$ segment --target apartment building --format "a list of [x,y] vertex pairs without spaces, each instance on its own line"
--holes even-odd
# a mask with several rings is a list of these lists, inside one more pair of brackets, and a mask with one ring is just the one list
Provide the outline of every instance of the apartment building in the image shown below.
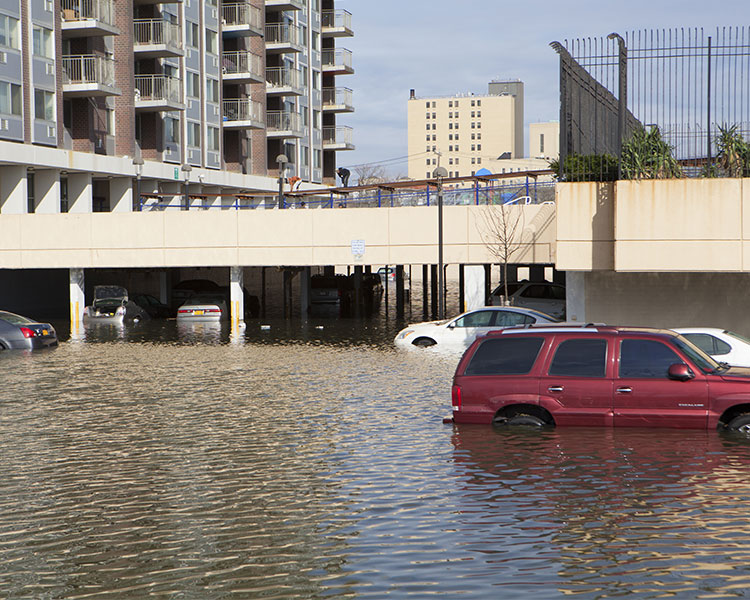
[[444,97],[420,98],[412,89],[408,103],[408,176],[413,179],[429,178],[438,165],[444,167],[451,177],[472,175],[483,168],[488,162],[502,156],[510,158],[524,157],[524,146],[523,81],[498,81],[489,82],[487,95],[464,94]]
[[[273,192],[281,165],[285,177],[296,176],[309,183],[334,183],[337,152],[354,149],[351,129],[339,123],[341,115],[353,111],[352,90],[337,85],[338,77],[353,72],[351,52],[336,44],[353,33],[350,12],[335,7],[335,0],[172,0],[0,0],[0,213],[126,211],[139,208],[137,194],[178,195],[187,183],[192,194],[204,193],[209,203],[224,194]],[[276,162],[283,153],[289,162]]]

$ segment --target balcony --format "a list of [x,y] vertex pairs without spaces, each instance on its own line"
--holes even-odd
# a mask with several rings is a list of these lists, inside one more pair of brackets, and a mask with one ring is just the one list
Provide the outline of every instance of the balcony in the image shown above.
[[303,91],[301,84],[301,73],[299,69],[295,69],[283,67],[271,67],[266,69],[266,93],[270,96],[297,96],[302,95]]
[[260,9],[246,2],[239,3],[222,3],[222,35],[226,38],[231,38],[245,36],[263,36],[263,16]]
[[285,23],[273,23],[265,25],[265,31],[266,51],[270,53],[285,53],[298,52],[302,51],[303,47],[300,37],[300,30],[298,26]]
[[352,64],[352,52],[344,48],[331,49],[323,50],[321,55],[322,65],[322,69],[325,74],[338,75],[353,74],[354,70]]
[[136,59],[180,57],[184,55],[180,26],[164,19],[135,19],[134,24],[134,53]]
[[267,10],[279,11],[302,10],[304,9],[304,0],[265,0],[265,6]]
[[268,138],[301,138],[303,133],[302,128],[301,115],[285,111],[267,111],[266,116],[266,132]]
[[225,99],[223,102],[223,129],[265,129],[265,124],[263,118],[263,109],[261,104],[250,99]]
[[166,4],[174,3],[175,4],[182,4],[184,0],[133,0],[134,5],[138,6],[143,5]]
[[244,51],[227,51],[222,53],[222,78],[224,82],[229,83],[244,84],[261,83],[264,81],[263,74],[263,60],[261,56],[242,50]]
[[63,38],[119,35],[120,31],[114,24],[114,5],[113,0],[61,0],[62,23],[61,28]]
[[114,60],[101,55],[69,55],[63,57],[63,93],[66,98],[80,97],[117,96],[121,95],[121,91],[115,87],[114,66]]
[[185,110],[185,105],[182,100],[181,82],[178,78],[155,74],[135,75],[135,109],[139,112],[156,112],[178,110]]
[[352,16],[348,11],[342,9],[340,10],[330,10],[322,11],[321,20],[322,18],[322,35],[325,37],[350,37],[354,35],[351,22]]
[[343,87],[335,88],[323,88],[322,93],[322,109],[326,112],[335,113],[354,112],[353,99],[353,93],[351,89]]
[[339,151],[346,150],[354,150],[355,147],[352,141],[353,137],[353,131],[351,127],[323,127],[323,150]]

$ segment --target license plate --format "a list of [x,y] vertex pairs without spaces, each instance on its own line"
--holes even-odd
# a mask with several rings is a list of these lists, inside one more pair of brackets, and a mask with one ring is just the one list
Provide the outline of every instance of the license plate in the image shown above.
[[204,311],[202,310],[196,310],[192,312],[194,313],[192,314],[197,315],[203,315],[204,313]]
[[47,330],[42,330],[42,332],[41,332],[43,336],[49,335],[49,331]]

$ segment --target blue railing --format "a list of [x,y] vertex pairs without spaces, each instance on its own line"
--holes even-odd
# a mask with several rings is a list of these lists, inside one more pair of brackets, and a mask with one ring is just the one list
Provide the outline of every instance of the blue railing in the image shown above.
[[[425,206],[435,206],[438,202],[438,193],[434,186],[417,189],[411,188],[391,188],[385,186],[377,188],[364,188],[360,190],[349,188],[347,192],[333,190],[314,194],[294,195],[284,195],[284,209],[306,208],[363,208]],[[519,183],[482,182],[466,186],[452,185],[443,187],[443,204],[447,206],[456,205],[513,204],[537,204],[554,201],[554,182],[538,182],[528,179]],[[220,197],[190,194],[190,210],[220,209],[227,210],[250,210],[260,208],[274,208],[278,203],[278,195],[258,196],[240,195],[234,196],[227,194]],[[141,196],[140,207],[142,211],[177,210],[184,209],[184,194],[152,194]]]

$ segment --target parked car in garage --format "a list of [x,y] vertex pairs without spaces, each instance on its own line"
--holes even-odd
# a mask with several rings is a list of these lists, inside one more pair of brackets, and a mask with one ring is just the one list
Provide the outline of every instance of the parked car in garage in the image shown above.
[[132,295],[132,301],[134,302],[140,307],[152,318],[169,318],[173,313],[167,305],[151,295],[137,293]]
[[126,321],[131,321],[135,322],[149,318],[149,314],[129,298],[127,288],[115,285],[96,285],[94,289],[92,304],[84,308],[83,317],[84,324],[92,325],[96,324],[121,325]]
[[696,327],[676,328],[674,330],[690,341],[702,350],[720,362],[725,362],[733,366],[750,367],[750,340],[734,332],[718,328]]
[[216,322],[225,320],[229,318],[229,314],[225,298],[222,293],[200,293],[192,296],[177,310],[177,318],[178,322]]
[[[535,282],[523,281],[519,282],[508,283],[508,297],[510,305],[538,310],[559,319],[565,319],[566,298],[565,286],[550,282]],[[502,306],[505,292],[504,284],[500,283],[491,293],[490,304],[496,306]]]
[[0,310],[0,350],[24,349],[31,350],[58,346],[58,340],[55,329],[48,323],[41,323],[27,317],[6,311]]
[[409,325],[398,333],[394,341],[397,346],[406,347],[412,346],[427,347],[437,345],[464,348],[469,345],[479,336],[494,330],[520,325],[547,324],[560,322],[549,315],[534,310],[515,307],[485,307],[464,313],[451,319],[440,321],[425,322]]
[[198,293],[207,292],[220,292],[220,286],[214,281],[203,279],[191,279],[189,280],[184,280],[175,285],[172,289],[171,301],[170,306],[175,311],[182,305],[192,296]]

